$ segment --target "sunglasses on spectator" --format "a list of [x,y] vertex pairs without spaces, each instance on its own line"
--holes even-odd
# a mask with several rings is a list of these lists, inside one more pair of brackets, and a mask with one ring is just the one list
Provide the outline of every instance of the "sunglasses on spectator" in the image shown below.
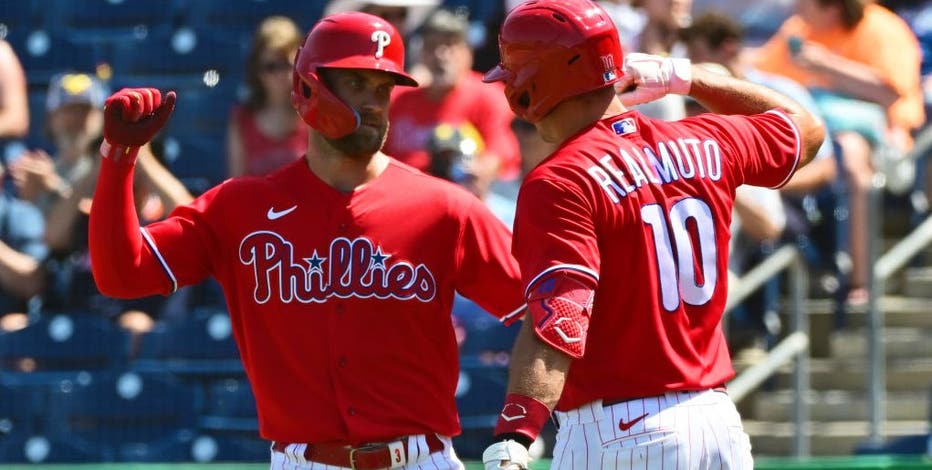
[[290,71],[293,66],[290,62],[286,61],[276,61],[274,62],[264,62],[260,64],[259,68],[262,73],[273,73],[286,71]]

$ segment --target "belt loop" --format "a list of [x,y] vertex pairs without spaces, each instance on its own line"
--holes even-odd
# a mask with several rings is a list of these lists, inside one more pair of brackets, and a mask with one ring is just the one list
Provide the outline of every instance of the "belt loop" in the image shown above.
[[349,454],[350,467],[352,470],[356,470],[356,468],[355,455],[359,448],[354,447],[350,449]]

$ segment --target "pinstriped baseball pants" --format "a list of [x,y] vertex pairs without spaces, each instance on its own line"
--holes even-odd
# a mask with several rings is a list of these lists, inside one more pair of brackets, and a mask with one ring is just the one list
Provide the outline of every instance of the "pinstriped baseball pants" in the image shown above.
[[[428,445],[423,435],[408,436],[407,449],[407,464],[402,467],[396,467],[400,470],[464,470],[464,466],[457,456],[452,446],[451,438],[439,436],[444,445],[444,450],[433,453],[428,453]],[[283,452],[271,451],[271,463],[270,470],[338,470],[343,468],[305,460],[303,455],[307,444],[289,444]]]
[[654,397],[635,399],[603,407],[601,401],[596,401],[567,412],[556,412],[559,426],[551,469],[556,470],[587,470],[608,469],[631,470],[753,470],[750,441],[742,426],[739,414],[727,393],[709,390],[697,392],[670,392]]

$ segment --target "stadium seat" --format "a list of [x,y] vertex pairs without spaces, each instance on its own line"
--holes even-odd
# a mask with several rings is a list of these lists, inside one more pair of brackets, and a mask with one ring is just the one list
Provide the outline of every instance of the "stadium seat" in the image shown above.
[[166,135],[181,137],[212,136],[218,139],[218,145],[225,145],[226,130],[231,110],[237,99],[235,87],[201,87],[179,91],[175,110],[171,118],[162,132]]
[[205,86],[225,86],[239,83],[245,57],[245,50],[243,45],[227,36],[201,28],[180,28],[169,33],[153,34],[142,38],[129,40],[117,44],[112,48],[111,63],[115,80],[135,86],[143,85],[167,89],[183,90]]
[[86,369],[104,369],[125,364],[129,356],[130,337],[127,332],[118,328],[106,319],[82,312],[74,312],[65,314],[46,314],[22,330],[7,332],[0,332],[0,370],[4,370],[28,373],[39,371]]
[[29,30],[22,29],[10,31],[7,39],[14,49],[27,75],[27,81],[33,90],[44,89],[51,77],[56,74],[73,71],[77,72],[94,73],[97,69],[98,64],[103,62],[107,52],[101,45],[80,43],[70,40],[65,36],[56,31],[43,29]]
[[184,384],[169,374],[128,371],[93,374],[86,383],[76,384],[72,387],[53,390],[49,395],[45,413],[44,425],[46,434],[53,437],[67,437],[71,442],[84,446],[102,448],[106,461],[158,461],[165,462],[190,460],[190,444],[195,436],[196,418],[203,401],[198,389]]
[[152,331],[141,336],[138,355],[132,365],[135,370],[169,371],[182,375],[191,375],[205,377],[238,377],[243,375],[243,371],[238,352],[232,333],[230,321],[225,310],[201,308],[194,311],[185,319],[176,323],[160,323]]
[[487,312],[475,303],[463,297],[457,295],[454,301],[453,314],[465,330],[465,338],[460,350],[461,356],[471,359],[483,354],[487,357],[486,361],[495,360],[495,355],[504,355],[505,363],[498,365],[505,365],[520,327],[516,325],[506,327],[496,318]]
[[165,153],[169,168],[175,176],[179,178],[193,194],[198,194],[224,180],[227,173],[225,141],[222,135],[206,136],[189,135],[185,134],[179,135],[165,134]]
[[268,463],[270,443],[256,436],[252,437],[233,435],[220,435],[212,433],[205,433],[198,436],[193,442],[191,448],[192,459],[196,462],[202,463],[215,462],[235,462],[239,463],[260,462]]
[[241,379],[226,379],[208,383],[204,412],[199,419],[200,429],[215,432],[242,433],[258,437],[258,420],[255,399],[248,381]]
[[35,419],[38,415],[41,408],[39,396],[31,388],[21,386],[15,387],[10,385],[0,384],[0,441],[12,435],[29,434],[35,432]]
[[0,38],[4,38],[12,31],[26,30],[27,31],[31,30],[38,26],[42,20],[42,8],[39,7],[39,2],[21,1],[4,2],[3,7],[3,14],[0,18]]
[[145,37],[149,35],[168,32],[172,28],[175,12],[166,2],[118,0],[45,0],[49,10],[55,14],[45,15],[47,28],[61,32],[76,41],[87,43],[116,42]]
[[494,366],[466,366],[461,368],[460,377],[456,393],[456,403],[463,429],[492,429],[495,424],[503,402],[507,385],[507,368]]
[[69,463],[91,463],[104,461],[108,458],[105,449],[99,446],[83,443],[75,442],[67,436],[57,437],[30,433],[28,434],[14,434],[0,439],[0,462],[13,464],[20,463],[36,464]]
[[289,17],[297,23],[299,28],[306,31],[320,18],[326,3],[321,1],[309,2],[303,2],[291,0],[246,0],[237,3],[236,8],[231,8],[226,0],[201,0],[193,2],[187,2],[184,8],[184,23],[202,25],[224,31],[228,34],[239,35],[244,42],[250,41],[255,29],[264,18],[274,15],[281,15]]

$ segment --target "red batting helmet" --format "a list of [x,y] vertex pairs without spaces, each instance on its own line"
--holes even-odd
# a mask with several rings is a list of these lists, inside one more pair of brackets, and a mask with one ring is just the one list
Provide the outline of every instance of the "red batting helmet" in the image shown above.
[[539,121],[564,99],[613,84],[622,77],[623,54],[617,31],[611,18],[600,6],[590,0],[529,0],[519,5],[509,12],[500,30],[499,39],[501,63],[484,75],[484,82],[504,81],[506,96],[513,111],[520,117],[531,122]]
[[330,15],[320,20],[308,33],[296,56],[293,77],[292,102],[304,121],[328,138],[340,138],[353,132],[359,126],[359,117],[355,110],[345,104],[325,86],[318,74],[320,68],[339,68],[377,70],[387,72],[395,76],[397,85],[418,86],[417,82],[404,71],[404,47],[402,38],[394,27],[383,18],[360,12],[348,12]]

